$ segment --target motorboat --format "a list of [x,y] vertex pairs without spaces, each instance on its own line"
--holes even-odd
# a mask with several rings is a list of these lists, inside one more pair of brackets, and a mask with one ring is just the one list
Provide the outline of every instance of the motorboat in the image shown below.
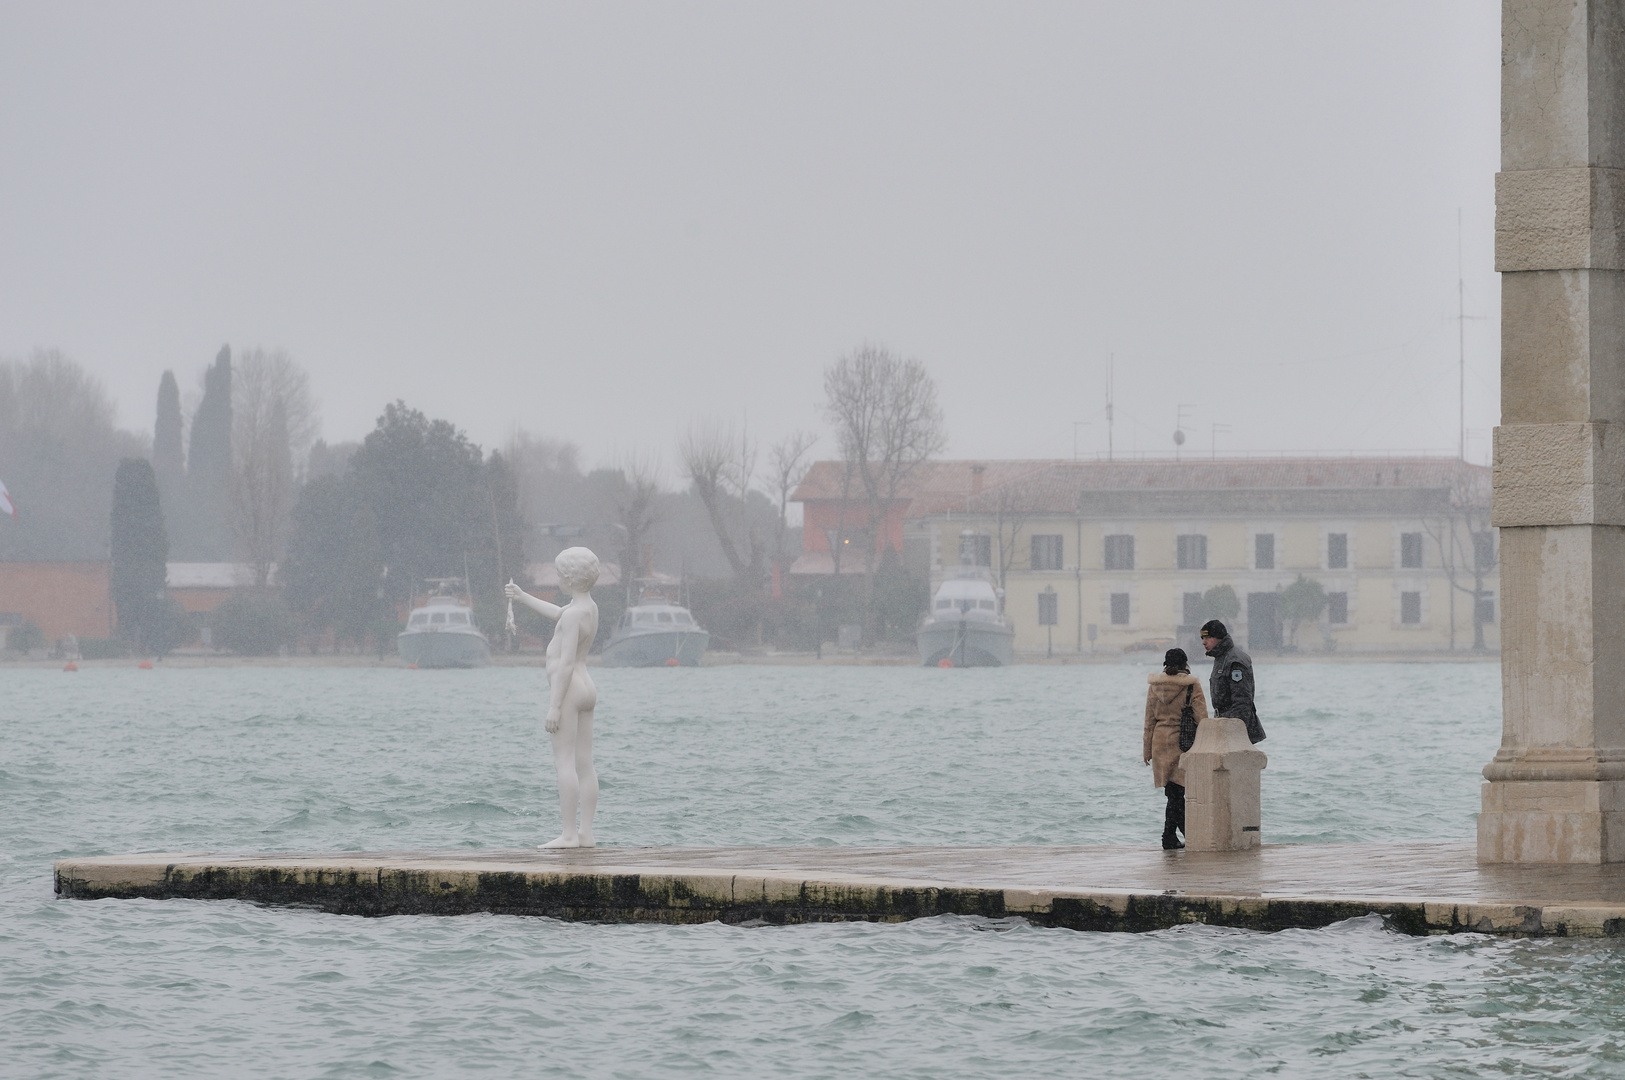
[[626,609],[602,651],[602,661],[607,666],[647,667],[654,666],[698,666],[709,642],[709,633],[698,625],[687,608],[658,593],[651,595],[646,590],[637,603]]
[[933,597],[931,609],[915,635],[922,662],[924,666],[956,667],[1003,666],[1013,663],[1014,627],[1001,612],[998,594],[984,572],[962,571],[942,582]]
[[423,606],[412,608],[406,629],[397,635],[398,651],[406,664],[420,668],[471,668],[489,665],[491,654],[488,639],[479,629],[471,607],[449,591],[449,584],[462,579],[436,579],[432,584],[439,586]]

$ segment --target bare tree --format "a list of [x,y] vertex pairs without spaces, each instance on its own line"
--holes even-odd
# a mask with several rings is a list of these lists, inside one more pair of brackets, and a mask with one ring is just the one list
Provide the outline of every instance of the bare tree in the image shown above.
[[117,429],[115,405],[100,382],[66,355],[54,350],[35,350],[29,360],[0,358],[0,475],[9,487],[18,517],[6,517],[0,531],[0,560],[106,558],[114,476],[122,458],[145,456],[150,445],[144,437]]
[[649,455],[634,452],[620,457],[613,469],[608,496],[616,521],[623,534],[624,546],[620,555],[622,580],[628,591],[629,603],[636,600],[631,587],[644,562],[643,553],[649,537],[660,518],[659,500],[661,495],[658,466]]
[[914,470],[944,447],[946,439],[934,382],[919,359],[904,359],[883,347],[866,345],[840,358],[825,371],[825,414],[834,429],[844,466],[840,530],[845,532],[847,502],[860,498],[866,512],[854,530],[863,540],[865,574],[872,580],[887,515]]
[[810,432],[795,430],[770,449],[768,461],[769,476],[772,486],[770,492],[777,505],[778,515],[775,531],[774,559],[779,560],[785,557],[785,541],[788,531],[788,516],[787,511],[789,496],[800,484],[810,467],[810,452],[818,437]]
[[[1435,545],[1453,598],[1457,591],[1470,597],[1475,652],[1486,649],[1484,635],[1484,604],[1491,591],[1485,587],[1497,566],[1496,537],[1490,518],[1490,483],[1487,475],[1470,471],[1464,463],[1458,463],[1458,470],[1450,486],[1441,512],[1423,520],[1423,526]],[[1449,648],[1455,649],[1455,617],[1452,603]]]
[[984,514],[992,518],[994,527],[993,544],[993,561],[1001,597],[1007,586],[1007,577],[1014,565],[1018,551],[1018,541],[1023,531],[1040,507],[1034,491],[1030,485],[1019,480],[998,486],[992,490],[970,498],[968,509],[971,513]]
[[283,352],[253,349],[242,354],[233,372],[230,497],[231,524],[241,549],[254,568],[256,587],[266,587],[271,566],[278,560],[285,539],[298,476],[295,462],[304,463],[320,425],[306,373]]
[[[743,430],[736,436],[731,425],[704,422],[691,425],[680,441],[679,451],[685,473],[705,508],[724,555],[736,578],[757,580],[762,575],[762,546],[745,521],[746,502],[754,478],[757,453],[756,445]],[[749,550],[749,559],[742,555],[735,533],[742,533]]]

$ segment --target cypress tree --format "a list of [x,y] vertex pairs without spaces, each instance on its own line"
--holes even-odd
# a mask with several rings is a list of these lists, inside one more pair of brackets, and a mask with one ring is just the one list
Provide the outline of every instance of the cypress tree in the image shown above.
[[177,382],[172,371],[163,372],[158,394],[156,420],[154,432],[153,465],[161,487],[168,493],[174,490],[184,474],[183,422]]
[[232,408],[231,401],[232,382],[230,348],[228,344],[221,348],[213,364],[204,373],[204,393],[193,419],[187,466],[189,475],[195,478],[214,476],[223,478],[229,473],[230,461]]
[[133,644],[157,645],[167,635],[166,572],[168,545],[156,479],[151,463],[141,458],[123,458],[115,474],[111,520],[111,594],[115,609],[117,637]]
[[228,515],[232,417],[232,372],[229,346],[222,346],[214,362],[204,373],[204,393],[193,419],[187,463],[187,482],[193,527],[187,553],[190,557],[208,560],[224,560],[231,556],[233,545]]

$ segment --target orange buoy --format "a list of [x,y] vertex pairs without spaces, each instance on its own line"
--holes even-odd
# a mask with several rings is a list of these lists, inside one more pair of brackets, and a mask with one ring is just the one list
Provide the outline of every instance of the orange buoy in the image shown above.
[[419,670],[418,664],[412,663],[407,666],[407,670]]
[[76,663],[70,661],[64,665],[63,671],[68,672],[76,672],[79,670]]
[[144,670],[151,670],[153,666],[150,661],[143,660],[138,664],[138,668]]
[[947,658],[944,658],[938,662],[937,666],[942,669],[949,669],[954,667],[952,660]]
[[675,657],[670,657],[665,662],[665,666],[672,667],[680,666],[680,661]]

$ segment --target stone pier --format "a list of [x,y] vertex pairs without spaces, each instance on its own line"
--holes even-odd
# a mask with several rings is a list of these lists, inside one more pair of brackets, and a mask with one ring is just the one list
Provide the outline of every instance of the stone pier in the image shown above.
[[1471,842],[1265,846],[1236,852],[1165,852],[1152,845],[1121,847],[678,848],[234,855],[139,854],[61,860],[54,869],[57,895],[75,899],[232,900],[366,916],[490,913],[613,922],[786,924],[853,920],[890,922],[952,914],[994,918],[1017,917],[1045,926],[1083,930],[1145,931],[1196,923],[1262,930],[1321,927],[1346,919],[1379,914],[1396,930],[1413,934],[1475,932],[1522,936],[1617,936],[1625,933],[1625,865],[1551,867],[1479,866]]
[[1502,105],[1502,170],[1496,178],[1496,269],[1502,273],[1502,422],[1495,432],[1493,522],[1500,530],[1504,728],[1501,748],[1485,770],[1477,854],[1483,863],[1604,863],[1625,860],[1625,0],[1503,0]]

